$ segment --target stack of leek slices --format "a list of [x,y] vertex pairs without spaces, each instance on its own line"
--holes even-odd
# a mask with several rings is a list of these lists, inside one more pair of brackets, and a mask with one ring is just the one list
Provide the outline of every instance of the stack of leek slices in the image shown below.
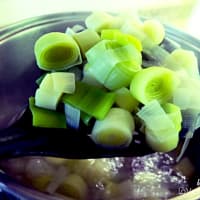
[[[93,12],[85,19],[85,28],[78,25],[71,27],[67,27],[66,33],[56,32],[50,32],[40,37],[35,43],[34,49],[36,61],[39,68],[43,71],[43,75],[37,79],[38,87],[34,97],[29,97],[29,107],[32,113],[32,124],[37,127],[58,128],[68,128],[79,129],[80,123],[90,126],[91,119],[95,120],[90,136],[96,144],[100,145],[106,148],[121,148],[129,146],[134,137],[134,133],[141,127],[145,136],[147,144],[155,151],[169,152],[177,147],[179,140],[179,135],[184,119],[183,113],[193,110],[196,114],[200,109],[200,96],[198,93],[200,86],[198,67],[197,59],[193,52],[181,48],[177,48],[170,52],[163,48],[161,44],[165,37],[165,30],[163,25],[157,20],[150,20],[140,21],[135,15],[129,14],[124,14],[112,15],[102,12]],[[148,55],[149,59],[147,63],[143,55]],[[62,109],[58,109],[58,105],[62,105]]]

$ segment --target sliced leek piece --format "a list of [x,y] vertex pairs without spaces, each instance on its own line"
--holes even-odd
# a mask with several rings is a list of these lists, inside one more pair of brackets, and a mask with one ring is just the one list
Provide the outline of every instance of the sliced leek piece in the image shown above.
[[163,67],[155,66],[154,66],[144,69],[141,70],[136,73],[133,78],[130,86],[130,90],[133,96],[140,102],[144,104],[146,104],[151,101],[155,99],[159,101],[160,103],[164,103],[171,99],[173,95],[175,89],[179,83],[179,79],[175,76],[174,72],[170,70]]
[[141,66],[133,62],[125,62],[127,61],[119,63],[116,64],[114,69],[111,72],[105,81],[104,84],[105,87],[111,90],[115,90],[121,88],[121,87],[125,87],[129,86],[135,73],[141,70]]
[[124,45],[128,44],[132,44],[138,51],[142,51],[142,45],[140,41],[141,40],[139,40],[135,37],[129,34],[122,33],[119,29],[106,29],[101,31],[101,39],[104,40],[115,40],[119,42],[120,44]]
[[181,130],[182,126],[181,127],[182,120],[182,116],[180,108],[176,105],[171,103],[165,103],[167,104],[163,104],[162,107],[166,113],[172,121],[174,124],[176,131],[179,132]]
[[200,100],[199,102],[200,95],[198,91],[200,90],[200,80],[186,77],[182,77],[181,80],[180,86],[176,88],[173,95],[173,103],[180,107],[182,109],[180,110],[195,109],[193,110],[199,111],[200,109]]
[[107,92],[104,90],[88,84],[81,82],[77,82],[76,85],[76,89],[74,94],[64,94],[62,98],[62,102],[71,104],[72,106],[76,107],[82,111],[98,119],[103,119],[109,111],[115,100],[115,93],[109,92]]
[[82,31],[74,34],[73,37],[79,46],[82,54],[85,58],[85,53],[93,46],[100,41],[100,37],[97,33],[96,31],[90,29],[86,29]]
[[51,73],[51,74],[53,82],[53,90],[55,91],[59,91],[63,93],[73,93],[75,90],[75,75],[74,73],[64,72],[55,72]]
[[55,90],[54,89],[53,81],[51,73],[49,73],[45,75],[40,84],[39,87],[45,90],[51,91]]
[[169,116],[166,113],[160,104],[157,100],[153,100],[147,104],[141,108],[141,109],[138,113],[137,111],[137,116],[144,121],[145,124],[149,129],[157,131],[161,130],[170,129],[175,129],[174,123],[173,122]]
[[[169,132],[168,130],[156,132],[156,134],[151,130],[150,129],[146,129],[145,132],[145,136],[147,144],[155,151],[160,152],[168,152],[173,150],[177,147],[179,140],[179,136],[178,132],[174,131],[173,133],[171,130]],[[160,139],[157,135],[162,135],[164,131],[165,136],[166,134],[165,138]]]
[[116,95],[116,105],[130,112],[134,112],[138,111],[138,107],[139,103],[131,94],[128,88],[124,87],[122,88],[121,88],[115,91]]
[[[176,112],[178,108],[170,104],[165,104],[164,106],[165,110],[164,110],[157,100],[153,100],[142,108],[137,114],[144,122],[146,127],[145,130],[145,134],[146,140],[148,144],[153,150],[158,151],[167,152],[172,150],[177,147],[179,139],[179,128],[181,121],[177,121],[182,117],[180,117],[180,112]],[[177,117],[177,120],[173,118]],[[173,114],[176,115],[176,116],[173,116]],[[166,109],[167,113],[165,111]]]
[[62,70],[70,67],[77,64],[76,61],[79,59],[80,53],[79,47],[72,37],[64,33],[58,32],[53,32],[42,35],[38,40],[37,40],[34,47],[34,51],[38,67],[44,70],[51,71],[58,70]]
[[58,91],[54,91],[54,90],[51,91],[46,89],[38,88],[35,93],[35,105],[39,107],[48,109],[52,110],[56,110],[58,103],[62,95],[62,92]]
[[65,114],[67,123],[68,126],[72,128],[77,129],[79,128],[80,120],[80,110],[74,107],[69,104],[65,104],[64,107]]
[[[128,45],[121,45],[117,42],[114,40],[109,41],[105,40],[103,40],[96,45],[87,52],[86,55],[88,61],[87,70],[96,80],[103,84],[104,84],[106,80],[105,88],[107,85],[109,89],[117,89],[120,87],[126,86],[130,83],[130,79],[132,79],[133,74],[141,69],[142,57],[140,52],[132,45],[126,44]],[[123,75],[123,80],[119,80],[117,79],[121,76],[118,75],[122,72],[124,73],[121,77],[121,79]],[[119,85],[114,86],[116,81],[118,81],[121,85],[117,86]],[[109,88],[109,84],[114,85],[110,87]],[[116,74],[117,72],[117,76],[116,78]],[[115,76],[115,80],[113,80],[114,78]]]
[[109,13],[101,12],[94,12],[88,16],[85,21],[86,27],[90,29],[94,30],[98,32],[101,32],[101,30],[109,28],[113,28],[117,27],[119,23],[119,19],[114,17],[114,16],[107,14]]
[[133,131],[135,127],[134,120],[132,116],[128,111],[121,108],[111,108],[107,115],[106,116],[103,120],[98,120],[96,121],[92,131],[92,137],[95,142],[96,143],[106,147],[125,147],[127,146],[131,143]]
[[193,78],[195,78],[199,79],[199,75],[198,62],[197,58],[194,53],[194,52],[187,50],[186,50],[179,48],[180,49],[176,49],[170,54],[169,54],[163,62],[163,65],[170,69],[177,71],[180,70],[185,70],[186,73]]
[[29,107],[31,111],[32,115],[32,122],[33,126],[38,127],[55,128],[66,128],[66,121],[64,113],[62,113],[55,111],[50,110],[37,107],[35,104],[35,99],[34,97],[30,97],[29,100]]
[[163,25],[157,20],[153,19],[147,19],[149,20],[145,20],[142,26],[142,29],[147,36],[156,44],[160,44],[163,40],[165,36],[165,29]]

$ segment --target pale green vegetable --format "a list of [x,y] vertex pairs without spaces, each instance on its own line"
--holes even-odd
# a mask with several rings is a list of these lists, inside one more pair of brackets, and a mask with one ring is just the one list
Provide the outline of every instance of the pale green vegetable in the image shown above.
[[140,41],[135,37],[129,34],[122,33],[119,29],[106,29],[101,31],[101,39],[106,40],[117,40],[120,44],[124,45],[128,44],[132,44],[138,51],[142,51],[142,45]]
[[45,76],[42,81],[39,88],[36,90],[35,95],[35,104],[39,107],[45,108],[47,109],[56,110],[58,104],[61,97],[63,93],[73,93],[75,90],[75,77],[73,73],[63,72],[52,72],[54,73],[50,73]]
[[197,58],[194,53],[194,52],[188,50],[180,49],[176,49],[170,54],[169,54],[163,62],[163,65],[170,69],[177,71],[180,70],[184,70],[187,74],[193,78],[195,78],[199,79],[199,75],[198,62]]
[[151,101],[155,99],[159,101],[160,103],[164,103],[171,99],[173,95],[175,89],[179,83],[179,79],[175,76],[174,72],[170,70],[163,67],[157,66],[154,66],[147,68],[139,71],[135,74],[132,80],[130,87],[130,91],[133,96],[140,102],[144,104],[146,104]]
[[[160,152],[168,152],[173,150],[177,147],[179,140],[179,136],[177,132],[173,132],[169,131],[166,130],[165,134],[166,134],[165,138],[160,139],[152,130],[148,129],[146,129],[145,132],[145,136],[147,144],[155,151]],[[158,135],[162,135],[163,133],[163,131],[161,131],[157,132]]]
[[45,76],[40,84],[40,89],[45,90],[49,90],[49,92],[53,92],[54,91],[62,93],[73,93],[75,90],[75,77],[74,73],[64,72],[52,72],[54,73],[50,73]]
[[92,85],[89,85],[85,83],[81,82],[77,82],[76,84],[76,88],[75,93],[71,94],[64,94],[61,101],[64,103],[68,103],[86,113],[98,119],[103,119],[106,115],[114,103],[115,99],[115,93],[109,92],[108,92],[103,89],[98,88]]
[[[56,72],[49,74],[52,76],[53,84],[53,90],[58,91],[60,91],[62,93],[74,93],[75,89],[75,75],[74,73],[64,72]],[[42,88],[42,86],[39,87]]]
[[109,13],[101,12],[94,12],[88,16],[85,21],[86,27],[88,28],[96,31],[99,32],[104,29],[111,28],[115,28],[119,26],[119,19],[114,17],[114,16],[107,14]]
[[66,128],[66,121],[64,113],[59,112],[46,109],[38,107],[35,104],[35,99],[34,97],[30,97],[29,100],[29,107],[31,111],[32,115],[32,122],[33,126],[39,127],[54,128]]
[[150,20],[145,20],[142,26],[142,29],[144,32],[151,40],[152,41],[156,44],[160,44],[163,40],[165,36],[165,30],[163,25],[157,20],[153,19],[148,19]]
[[116,95],[116,105],[131,112],[136,112],[138,109],[139,102],[132,96],[129,89],[124,87],[122,88],[121,88],[115,91]]
[[180,132],[179,131],[181,130],[182,126],[181,127],[182,120],[182,116],[180,108],[176,105],[171,103],[166,103],[162,105],[162,107],[168,116],[172,121],[174,124],[176,131]]
[[160,104],[157,100],[153,100],[144,106],[142,108],[138,113],[137,111],[137,116],[144,121],[145,124],[149,129],[157,131],[159,130],[170,129],[175,129],[174,123],[173,122],[169,116],[166,113]]
[[62,94],[60,91],[53,91],[55,90],[50,91],[45,89],[38,88],[35,93],[35,105],[39,107],[48,109],[52,110],[56,110],[57,106]]
[[114,40],[103,40],[93,47],[86,53],[86,57],[88,62],[86,70],[98,81],[110,90],[114,90],[124,86],[128,86],[135,72],[141,70],[142,57],[141,54],[133,45],[129,44],[125,45],[121,45],[118,41]]
[[103,120],[97,120],[92,130],[92,137],[95,142],[96,143],[106,147],[115,147],[128,146],[132,140],[132,137],[135,126],[133,117],[132,116],[128,111],[121,108],[111,108],[107,115],[106,116]]
[[173,103],[180,107],[181,109],[182,110],[193,109],[197,111],[199,111],[200,109],[200,103],[199,98],[200,100],[200,93],[197,91],[200,91],[200,80],[198,79],[191,78],[186,76],[184,76],[180,78],[181,80],[179,87],[176,88],[173,95]]
[[154,100],[153,100],[142,108],[137,114],[144,122],[146,127],[145,130],[145,135],[147,143],[153,150],[158,151],[167,152],[172,150],[177,147],[179,139],[179,129],[181,122],[181,116],[180,109],[178,113],[178,107],[174,106],[171,104],[166,104],[164,105],[165,111],[163,108],[159,103],[158,101]]
[[93,46],[100,41],[100,37],[97,33],[96,31],[89,29],[85,29],[87,30],[84,30],[80,32],[73,34],[73,37],[79,46],[82,54],[85,58],[85,53]]
[[79,58],[80,54],[80,51],[78,46],[74,39],[70,36],[64,33],[58,32],[53,32],[42,35],[38,40],[37,40],[34,47],[34,51],[37,63],[40,69],[47,70],[47,71],[62,70],[68,68],[76,64],[76,62]]

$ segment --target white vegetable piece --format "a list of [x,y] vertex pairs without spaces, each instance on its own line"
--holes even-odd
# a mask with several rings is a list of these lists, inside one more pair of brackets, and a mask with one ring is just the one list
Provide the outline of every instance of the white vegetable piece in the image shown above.
[[132,140],[132,137],[133,131],[135,127],[134,120],[131,114],[131,113],[124,109],[120,108],[111,108],[109,112],[106,117],[102,120],[98,120],[96,121],[92,131],[92,137],[96,143],[106,147],[113,147],[128,146]]

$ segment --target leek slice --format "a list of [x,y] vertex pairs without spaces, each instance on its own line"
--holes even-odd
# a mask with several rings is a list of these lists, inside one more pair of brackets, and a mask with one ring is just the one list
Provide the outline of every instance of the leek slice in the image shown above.
[[174,124],[170,118],[166,113],[162,107],[157,100],[153,100],[144,106],[142,108],[137,114],[137,116],[145,122],[145,124],[149,129],[157,131],[160,130],[171,129],[175,129],[175,128]]
[[116,105],[130,112],[136,112],[138,109],[139,103],[131,94],[128,88],[122,87],[124,88],[121,88],[115,91],[116,95]]
[[104,12],[94,12],[86,18],[85,23],[87,28],[94,30],[98,32],[101,32],[102,29],[113,28],[117,27],[119,23],[118,18],[113,17],[113,16],[108,14]]
[[64,72],[53,72],[55,73],[51,73],[52,78],[53,82],[53,90],[62,92],[63,93],[73,93],[75,90],[75,75],[74,73]]
[[144,104],[146,104],[152,100],[157,99],[160,103],[164,103],[171,99],[173,95],[173,93],[175,89],[179,83],[179,79],[175,76],[174,72],[170,70],[163,67],[154,66],[138,71],[133,78],[130,86],[130,90],[133,96],[140,102]]
[[163,62],[169,54],[169,52],[168,52],[164,49],[158,45],[153,41],[149,37],[142,29],[142,26],[138,26],[133,23],[129,21],[125,21],[123,25],[120,30],[124,33],[126,33],[134,36],[138,39],[139,39],[142,44],[143,49],[143,53],[144,52],[149,55],[153,58],[158,61],[158,63],[162,64]]
[[200,80],[186,77],[182,77],[181,80],[180,86],[176,88],[173,95],[173,103],[177,105],[182,109],[180,110],[193,109],[199,111],[200,109],[200,103],[199,98],[200,100],[200,94],[196,91],[200,91]]
[[66,122],[64,113],[62,113],[55,111],[50,110],[37,107],[35,104],[35,99],[34,97],[30,97],[29,100],[29,107],[31,111],[32,115],[32,125],[38,127],[55,128],[66,128]]
[[[132,78],[133,74],[141,69],[142,57],[140,52],[132,45],[121,45],[116,41],[115,40],[111,41],[103,40],[96,45],[87,52],[86,55],[88,62],[87,70],[90,73],[94,76],[96,80],[103,84],[110,89],[117,89],[120,87],[127,86]],[[120,71],[124,73],[121,77],[122,79],[123,80],[119,80],[120,76]],[[113,79],[117,79],[115,80],[113,82]],[[109,86],[109,85],[113,85],[114,86]],[[112,78],[115,77],[117,78]],[[116,82],[116,87],[115,85]]]
[[153,19],[148,19],[150,20],[145,20],[143,24],[142,25],[142,29],[147,36],[156,44],[160,44],[163,40],[165,36],[165,30],[163,25],[157,20]]
[[135,127],[134,120],[132,116],[128,111],[121,108],[111,108],[107,115],[106,116],[103,120],[98,120],[96,121],[92,131],[92,137],[95,142],[96,143],[106,147],[123,147],[127,146],[131,143],[133,131]]
[[135,65],[135,63],[129,62],[122,62],[117,64],[116,64],[114,69],[112,70],[107,78],[104,83],[104,86],[109,89],[111,90],[115,90],[120,88],[122,87],[126,87],[130,84],[132,79],[134,75],[137,71],[141,70],[141,69],[140,65]]
[[82,82],[84,82],[90,85],[94,85],[94,86],[102,88],[103,86],[95,77],[88,69],[90,66],[87,62],[87,65],[86,63],[83,69],[83,77]]
[[49,109],[56,110],[57,105],[63,93],[73,93],[75,89],[75,77],[73,73],[63,72],[53,72],[55,73],[50,73],[45,76],[41,83],[39,88],[36,90],[35,97],[35,101],[37,106]]
[[[145,133],[147,143],[154,151],[159,152],[168,152],[174,150],[177,146],[179,141],[179,137],[177,132],[173,132],[169,131],[166,130],[165,134],[167,135],[165,138],[160,140],[155,134],[152,130],[146,128]],[[163,134],[163,131],[160,131],[156,133],[158,134],[161,135]]]
[[119,42],[120,44],[124,45],[128,44],[132,44],[138,51],[142,51],[142,45],[140,41],[135,37],[129,34],[122,33],[119,29],[106,29],[101,31],[101,39],[104,40],[115,40]]
[[79,128],[80,120],[80,110],[74,107],[69,104],[65,104],[64,107],[65,114],[67,123],[68,126],[72,128],[77,129]]
[[42,35],[38,40],[37,40],[34,47],[34,51],[37,63],[39,67],[40,68],[44,70],[50,71],[57,70],[62,70],[70,67],[77,64],[76,61],[79,59],[80,53],[79,47],[72,37],[64,33],[58,32],[53,32]]
[[39,88],[38,88],[35,93],[35,105],[39,107],[48,109],[52,110],[56,110],[58,103],[62,95],[63,94],[59,91],[51,91]]
[[62,98],[62,102],[71,104],[73,106],[98,119],[103,119],[109,111],[115,100],[115,93],[107,92],[102,89],[96,87],[82,82],[77,82],[76,85],[76,89],[74,94],[64,94]]
[[[181,121],[179,121],[181,117],[180,112],[177,112],[177,107],[170,104],[165,104],[164,109],[165,107],[165,111],[158,102],[159,101],[153,100],[142,108],[137,114],[144,122],[146,127],[145,132],[146,141],[153,150],[158,151],[167,152],[172,150],[177,147],[179,139],[179,128]],[[168,113],[165,112],[166,109]]]
[[176,49],[170,54],[169,54],[163,62],[163,65],[166,66],[166,67],[176,71],[181,70],[185,70],[187,74],[193,78],[195,78],[199,79],[199,75],[198,62],[197,58],[194,53],[194,52],[188,50],[180,49]]
[[81,32],[77,33],[74,34],[73,37],[79,46],[82,54],[85,58],[85,53],[92,47],[100,41],[100,37],[97,33],[96,31],[88,29],[82,31]]
[[177,131],[179,132],[181,130],[182,126],[181,127],[182,120],[182,116],[180,108],[176,105],[171,103],[166,103],[162,105],[162,109],[163,108],[165,112],[173,122],[176,130]]

